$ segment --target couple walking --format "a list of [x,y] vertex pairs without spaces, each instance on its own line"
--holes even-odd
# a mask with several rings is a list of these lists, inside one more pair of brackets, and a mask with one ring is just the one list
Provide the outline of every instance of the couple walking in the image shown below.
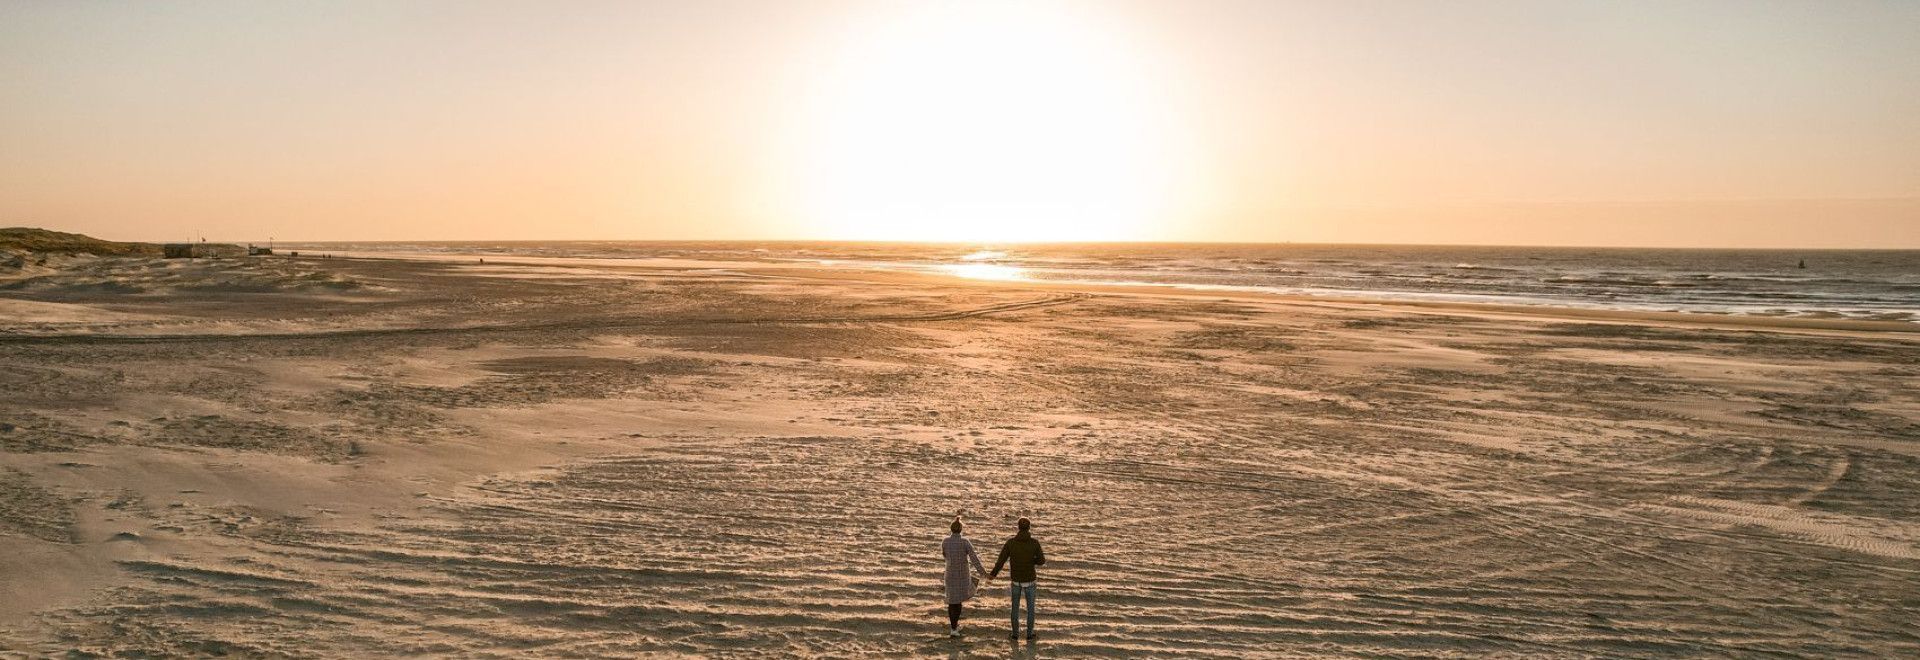
[[[1034,625],[1035,569],[1046,561],[1039,542],[1031,536],[1031,521],[1023,517],[1017,521],[1018,533],[1005,542],[991,572],[985,571],[971,541],[962,535],[963,525],[957,516],[950,526],[952,534],[944,541],[943,552],[946,562],[945,581],[950,637],[960,636],[959,622],[964,603],[974,595],[977,574],[985,574],[988,584],[997,577],[1003,566],[1010,564],[1011,625],[1010,639],[1018,639],[1020,631],[1020,608],[1024,597],[1026,608],[1027,640],[1035,639]],[[970,561],[973,572],[968,571]]]

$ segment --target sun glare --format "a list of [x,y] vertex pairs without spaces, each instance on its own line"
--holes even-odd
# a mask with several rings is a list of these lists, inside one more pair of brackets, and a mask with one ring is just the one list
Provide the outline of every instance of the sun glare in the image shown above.
[[1182,143],[1163,93],[1154,88],[1151,63],[1099,20],[1049,3],[986,2],[907,4],[896,14],[875,18],[837,40],[831,62],[810,86],[811,102],[800,109],[796,193],[810,233],[834,239],[955,241],[1083,241],[1140,239],[1172,210],[1183,172]]
[[967,263],[965,264],[948,264],[940,266],[940,271],[947,274],[969,279],[1004,281],[1011,281],[1025,279],[1025,271],[1019,267],[1000,264],[980,263]]

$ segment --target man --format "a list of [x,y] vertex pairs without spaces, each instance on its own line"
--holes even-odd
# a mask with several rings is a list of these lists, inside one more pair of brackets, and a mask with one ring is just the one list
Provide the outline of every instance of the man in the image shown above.
[[1029,519],[1023,517],[1017,520],[1018,534],[1006,541],[989,576],[989,581],[997,577],[1003,566],[1011,562],[1011,618],[1012,628],[1009,639],[1018,639],[1020,628],[1019,614],[1023,595],[1026,601],[1027,640],[1035,639],[1034,625],[1035,567],[1045,564],[1045,557],[1039,542],[1031,536]]

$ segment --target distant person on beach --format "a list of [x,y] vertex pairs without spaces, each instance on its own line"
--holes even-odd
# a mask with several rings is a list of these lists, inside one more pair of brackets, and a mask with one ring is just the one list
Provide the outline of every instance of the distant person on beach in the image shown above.
[[1040,543],[1031,536],[1031,520],[1024,517],[1017,520],[1018,533],[1005,542],[994,567],[988,578],[989,583],[996,578],[1004,565],[1011,564],[1010,583],[1012,627],[1009,638],[1018,640],[1020,628],[1019,616],[1023,595],[1026,602],[1027,640],[1035,640],[1034,621],[1036,567],[1044,565],[1046,560]]
[[[943,554],[946,560],[945,587],[949,621],[950,637],[960,637],[959,623],[965,602],[971,599],[976,589],[976,576],[986,573],[972,543],[962,535],[963,524],[957,516],[950,526],[951,534],[943,543]],[[967,570],[970,562],[972,571]]]

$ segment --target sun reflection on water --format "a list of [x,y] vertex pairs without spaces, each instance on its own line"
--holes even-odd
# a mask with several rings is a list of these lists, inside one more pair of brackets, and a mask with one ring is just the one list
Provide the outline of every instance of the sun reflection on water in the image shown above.
[[984,263],[968,263],[941,265],[940,270],[947,274],[970,279],[1006,281],[1026,279],[1024,270],[1018,267],[1000,264]]

